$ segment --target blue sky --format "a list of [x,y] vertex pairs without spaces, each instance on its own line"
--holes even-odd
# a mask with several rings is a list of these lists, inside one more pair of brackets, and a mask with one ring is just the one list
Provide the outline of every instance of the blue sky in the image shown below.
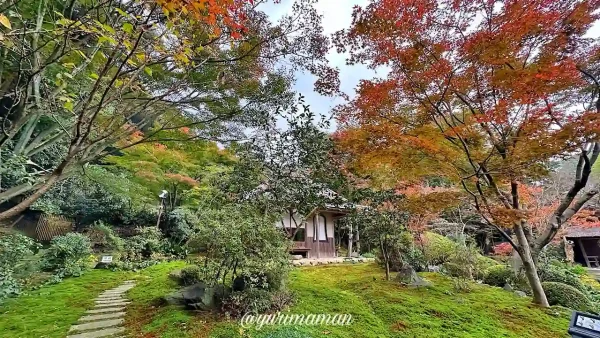
[[[364,7],[371,1],[367,0],[319,0],[315,6],[319,13],[323,15],[323,26],[325,34],[330,35],[341,29],[348,28],[351,23],[351,15],[353,7],[356,5]],[[364,65],[350,66],[345,65],[346,55],[337,53],[335,50],[331,50],[328,57],[331,66],[340,68],[340,75],[341,89],[350,96],[354,96],[356,86],[361,79],[369,79],[378,76],[385,76],[385,70],[375,71],[368,69]],[[310,74],[299,72],[296,76],[295,90],[304,95],[313,112],[325,116],[331,117],[331,110],[334,106],[343,102],[341,98],[335,98],[322,96],[314,92],[314,83],[316,78]],[[294,0],[282,0],[280,4],[266,4],[263,8],[274,21],[290,11]],[[596,38],[600,36],[600,24],[597,22],[587,35]],[[331,131],[336,129],[335,121],[332,118]]]
[[[368,0],[320,0],[315,6],[319,13],[323,15],[323,26],[325,34],[330,35],[339,30],[349,27],[351,23],[351,17],[352,9],[355,5],[364,6],[368,3]],[[318,114],[326,116],[331,116],[331,109],[336,105],[344,101],[339,98],[336,99],[331,97],[322,96],[314,92],[314,83],[316,79],[312,74],[299,72],[296,76],[295,90],[305,96],[307,103],[311,106],[311,110]],[[353,97],[355,87],[361,79],[371,78],[377,75],[374,71],[368,69],[364,66],[349,66],[345,65],[346,56],[338,53],[332,49],[327,57],[331,66],[340,68],[340,78],[342,90]],[[282,15],[290,10],[294,0],[282,0],[280,4],[269,4],[263,8],[274,21]],[[332,119],[331,130],[335,130],[335,123]]]

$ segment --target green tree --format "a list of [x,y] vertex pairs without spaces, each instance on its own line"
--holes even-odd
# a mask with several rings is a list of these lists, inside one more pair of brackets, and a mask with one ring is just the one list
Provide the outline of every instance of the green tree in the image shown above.
[[[240,146],[235,153],[240,157],[231,179],[237,183],[241,198],[251,200],[267,213],[272,213],[280,215],[289,214],[291,221],[296,224],[290,224],[291,229],[284,229],[289,237],[293,237],[314,209],[328,204],[345,203],[342,199],[330,189],[340,175],[334,159],[331,155],[333,144],[328,135],[322,129],[328,128],[328,121],[323,118],[315,124],[316,116],[304,102],[301,95],[295,104],[278,108],[275,115],[257,128],[252,140]],[[274,127],[278,120],[285,123],[285,128]]]
[[[214,1],[209,8],[204,0],[195,2],[163,1],[110,2],[72,0],[67,3],[47,0],[36,2],[27,1],[8,1],[0,6],[3,20],[0,43],[0,101],[3,133],[0,139],[3,174],[12,172],[5,164],[20,168],[22,179],[15,179],[0,190],[0,203],[19,196],[25,196],[14,207],[0,214],[0,219],[8,218],[26,209],[56,183],[69,175],[77,168],[111,153],[142,143],[169,139],[168,131],[186,128],[192,129],[183,140],[236,138],[243,126],[261,117],[266,108],[289,98],[288,90],[290,78],[278,62],[285,58],[292,67],[302,67],[312,71],[324,64],[328,41],[321,34],[319,17],[309,1],[299,0],[294,7],[295,11],[274,24],[249,1],[236,2],[233,6],[227,1]],[[47,163],[37,163],[35,156],[44,152],[53,159]]]

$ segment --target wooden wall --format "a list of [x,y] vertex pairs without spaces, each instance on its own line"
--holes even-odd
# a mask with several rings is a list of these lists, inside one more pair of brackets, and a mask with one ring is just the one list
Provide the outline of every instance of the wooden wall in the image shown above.
[[319,247],[319,254],[320,258],[331,258],[336,257],[335,246],[335,242],[333,237],[329,238],[327,242],[321,241],[319,242],[313,241],[313,237],[308,237],[307,235],[307,239],[305,243],[305,248],[309,249],[307,258],[317,258],[317,244]]

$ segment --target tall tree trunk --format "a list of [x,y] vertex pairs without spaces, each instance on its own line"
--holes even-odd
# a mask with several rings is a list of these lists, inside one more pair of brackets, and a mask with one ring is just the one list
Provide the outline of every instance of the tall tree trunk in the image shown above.
[[70,162],[70,158],[67,158],[60,164],[48,178],[35,192],[15,206],[1,213],[0,214],[0,221],[13,217],[21,213],[27,209],[45,193],[52,188],[55,183],[60,180],[67,166]]
[[533,258],[531,249],[523,228],[523,222],[518,224],[515,224],[514,228],[516,237],[519,244],[519,248],[518,252],[522,261],[524,270],[533,294],[534,303],[544,307],[550,307],[540,280],[538,274],[535,262]]
[[37,190],[31,195],[19,203],[15,206],[1,213],[0,214],[0,221],[13,217],[21,213],[27,209],[54,185],[60,178],[60,174],[53,173],[45,183]]
[[388,253],[387,253],[383,238],[380,237],[380,245],[381,251],[384,261],[385,266],[386,280],[390,281],[390,273],[389,260]]

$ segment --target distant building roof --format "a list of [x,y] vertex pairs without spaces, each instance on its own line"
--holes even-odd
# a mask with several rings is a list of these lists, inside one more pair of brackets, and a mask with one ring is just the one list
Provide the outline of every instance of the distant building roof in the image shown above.
[[600,237],[600,227],[588,228],[575,227],[571,227],[567,229],[567,233],[565,237],[572,238],[596,237]]

